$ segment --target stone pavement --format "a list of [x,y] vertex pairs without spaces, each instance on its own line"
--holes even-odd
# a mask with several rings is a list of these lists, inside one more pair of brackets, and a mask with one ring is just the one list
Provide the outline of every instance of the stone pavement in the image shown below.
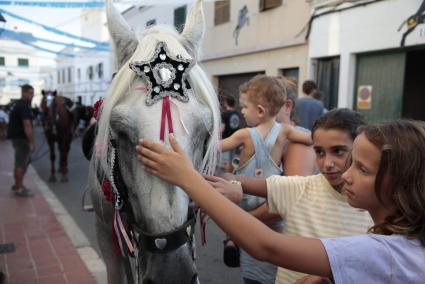
[[[81,284],[88,283],[103,283],[94,273],[89,261],[82,259],[82,252],[76,248],[63,227],[63,222],[59,222],[55,208],[51,208],[52,204],[51,199],[46,192],[46,187],[32,167],[30,166],[24,180],[24,184],[34,192],[34,197],[17,197],[12,193],[14,156],[13,148],[9,140],[0,140],[0,244],[13,243],[17,249],[13,252],[0,254],[0,271],[6,275],[5,283],[56,283],[77,283]],[[91,258],[95,270],[101,271],[102,268],[96,253]],[[77,231],[76,238],[80,237]]]

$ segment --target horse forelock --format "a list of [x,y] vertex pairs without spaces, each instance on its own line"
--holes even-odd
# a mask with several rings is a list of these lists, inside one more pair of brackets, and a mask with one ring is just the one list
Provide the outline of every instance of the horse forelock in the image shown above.
[[[167,46],[172,56],[180,55],[184,58],[193,58],[188,51],[192,47],[188,46],[186,41],[175,31],[165,26],[155,26],[138,35],[139,44],[134,53],[130,58],[120,69],[117,73],[108,90],[107,96],[102,104],[101,117],[99,122],[98,133],[96,141],[96,147],[105,148],[109,141],[109,133],[110,129],[109,124],[113,108],[126,96],[131,95],[128,91],[131,86],[138,78],[134,72],[129,67],[129,63],[135,61],[145,61],[151,59],[155,52],[158,42],[164,42]],[[217,97],[214,89],[207,76],[199,65],[195,64],[189,74],[188,80],[192,86],[195,96],[211,110],[212,118],[212,124],[209,130],[210,136],[207,143],[206,154],[199,170],[207,174],[213,173],[218,160],[218,142],[219,136],[220,114]],[[104,152],[99,158],[96,164],[100,166],[107,172],[108,169],[106,156]]]

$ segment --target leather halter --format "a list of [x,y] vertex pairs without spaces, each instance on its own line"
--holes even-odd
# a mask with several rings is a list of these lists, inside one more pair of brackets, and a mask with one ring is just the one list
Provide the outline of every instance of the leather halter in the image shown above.
[[194,211],[189,207],[188,214],[188,220],[183,224],[172,231],[155,235],[151,234],[138,230],[136,231],[140,234],[139,239],[141,246],[145,251],[154,252],[164,253],[169,252],[175,250],[186,243],[192,243],[193,240],[194,226],[196,222],[196,215]]

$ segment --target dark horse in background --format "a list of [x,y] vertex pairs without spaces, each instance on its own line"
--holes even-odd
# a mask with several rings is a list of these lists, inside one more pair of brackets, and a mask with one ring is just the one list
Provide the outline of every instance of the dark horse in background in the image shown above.
[[56,182],[55,167],[56,153],[55,148],[55,144],[58,144],[59,158],[59,171],[61,175],[61,182],[68,182],[68,156],[73,136],[73,131],[76,119],[74,112],[75,104],[68,98],[58,95],[56,91],[52,91],[42,90],[43,98],[40,107],[42,114],[42,123],[46,140],[48,144],[50,152],[51,168],[51,174],[49,180],[51,182]]

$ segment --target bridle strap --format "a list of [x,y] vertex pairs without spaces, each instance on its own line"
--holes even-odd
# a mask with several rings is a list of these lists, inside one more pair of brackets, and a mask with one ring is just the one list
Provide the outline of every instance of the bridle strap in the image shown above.
[[192,209],[188,209],[188,219],[185,223],[174,230],[170,232],[163,233],[155,235],[151,234],[138,230],[139,236],[139,242],[143,250],[151,252],[159,252],[165,253],[174,250],[178,248],[186,243],[192,242],[193,238],[194,230],[194,226],[196,222],[196,213]]

